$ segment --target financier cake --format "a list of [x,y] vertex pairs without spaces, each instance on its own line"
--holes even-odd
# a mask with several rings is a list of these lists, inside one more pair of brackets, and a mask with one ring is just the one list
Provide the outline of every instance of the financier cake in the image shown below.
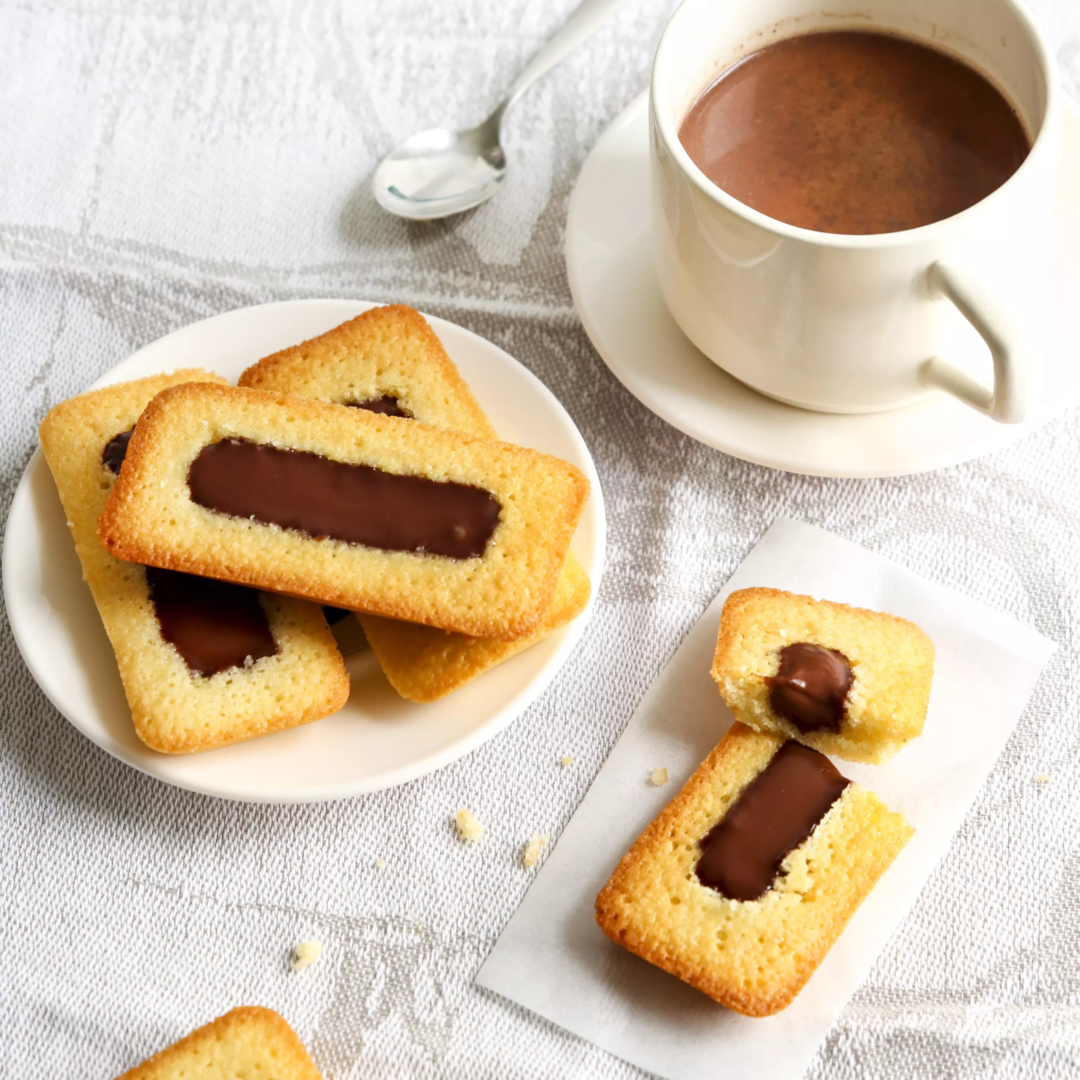
[[324,604],[385,615],[481,637],[516,638],[533,633],[548,606],[588,492],[588,481],[575,467],[550,455],[409,420],[290,395],[192,383],[161,392],[147,408],[131,440],[127,461],[99,524],[99,538],[117,557],[295,595]]
[[369,310],[319,336],[266,357],[244,371],[237,383],[242,387],[273,392],[290,393],[389,415],[404,417],[492,439],[498,436],[428,322],[415,310],[404,305],[389,305]]
[[738,721],[761,731],[774,731],[829,754],[860,762],[881,764],[922,731],[928,707],[935,653],[933,644],[919,626],[896,616],[766,588],[753,588],[733,592],[724,605],[711,674]]
[[901,815],[888,809],[875,795],[845,779],[825,756],[806,746],[735,723],[678,795],[643,832],[596,899],[596,921],[609,938],[737,1012],[754,1017],[769,1016],[785,1008],[807,982],[857,908],[914,832]]
[[125,1073],[117,1080],[238,1080],[244,1078],[263,1080],[321,1080],[321,1076],[300,1039],[282,1017],[270,1009],[258,1007],[239,1007],[207,1024]]
[[[241,375],[239,385],[256,389],[296,394],[376,412],[401,416],[483,437],[496,437],[495,431],[431,327],[417,311],[402,305],[391,305],[371,310],[317,337],[264,358]],[[567,556],[551,603],[531,636],[510,641],[450,633],[421,625],[362,613],[358,615],[366,637],[392,686],[405,698],[418,702],[436,701],[577,617],[586,607],[591,589],[588,577],[572,550]]]
[[214,383],[219,377],[197,370],[152,377],[87,393],[54,406],[40,425],[40,441],[64,506],[85,576],[113,647],[137,734],[150,748],[167,753],[185,753],[227,744],[316,720],[338,710],[348,697],[349,684],[344,664],[318,606],[219,582],[120,561],[103,548],[95,531],[127,452],[132,429],[147,404],[163,389],[197,380]]

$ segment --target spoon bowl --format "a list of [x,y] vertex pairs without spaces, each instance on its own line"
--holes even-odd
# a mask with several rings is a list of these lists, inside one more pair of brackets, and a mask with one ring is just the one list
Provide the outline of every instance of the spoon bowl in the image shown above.
[[441,218],[473,208],[494,194],[506,174],[506,159],[498,138],[502,116],[527,88],[584,41],[625,0],[583,0],[564,26],[529,63],[491,116],[477,127],[456,132],[446,128],[435,128],[414,135],[388,154],[376,169],[372,179],[374,197],[380,206],[390,212],[415,221]]
[[433,219],[468,210],[490,197],[504,178],[506,170],[505,156],[498,140],[498,115],[478,127],[459,132],[443,128],[435,128],[413,135],[382,160],[373,177],[374,196],[381,207],[397,215],[414,220]]

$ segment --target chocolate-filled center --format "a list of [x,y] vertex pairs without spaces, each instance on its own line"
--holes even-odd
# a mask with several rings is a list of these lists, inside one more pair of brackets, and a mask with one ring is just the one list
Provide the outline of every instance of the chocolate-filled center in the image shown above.
[[[236,585],[159,568],[146,567],[149,594],[163,638],[174,646],[192,672],[206,676],[234,667],[243,666],[249,657],[254,661],[277,653],[277,645],[272,635],[267,616],[258,599],[257,591]],[[103,450],[102,463],[114,474],[119,474],[135,426],[111,438]]]
[[744,789],[735,803],[701,842],[702,854],[695,870],[700,883],[735,901],[757,900],[772,886],[788,853],[804,843],[849,783],[824,755],[791,740],[783,744],[766,767]]
[[131,428],[114,436],[105,446],[102,453],[102,464],[115,475],[119,475],[122,464],[125,458],[131,437],[134,432],[134,424]]
[[482,556],[499,520],[500,504],[483,488],[454,482],[441,482],[418,476],[393,474],[370,466],[342,463],[309,452],[281,449],[237,439],[229,439],[204,446],[189,468],[188,482],[193,501],[215,512],[272,524],[317,538],[329,538],[380,549],[435,554],[462,560]]
[[146,571],[149,590],[163,638],[175,647],[191,671],[206,677],[232,667],[243,666],[249,657],[252,661],[277,654],[277,646],[270,629],[267,616],[260,603],[257,591],[233,584],[173,571],[147,567]]
[[397,398],[390,395],[382,395],[381,397],[373,398],[358,402],[344,402],[346,406],[360,409],[379,414],[405,418],[413,418],[413,414],[402,408]]
[[770,688],[769,700],[772,710],[779,716],[789,721],[804,733],[818,730],[839,731],[847,697],[853,681],[853,673],[848,659],[838,651],[810,643],[796,643],[781,648],[778,674],[765,680]]
[[[347,407],[356,408],[379,414],[413,419],[413,414],[401,407],[398,399],[390,395],[383,395],[379,397],[357,402],[343,402]],[[351,612],[347,610],[328,606],[324,606],[322,610],[330,626],[334,626],[345,619]]]

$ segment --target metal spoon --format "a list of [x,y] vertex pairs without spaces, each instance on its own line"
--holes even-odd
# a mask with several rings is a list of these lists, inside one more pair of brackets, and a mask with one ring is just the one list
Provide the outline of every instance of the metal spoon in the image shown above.
[[409,219],[435,219],[470,209],[492,196],[506,174],[506,160],[498,138],[503,115],[530,86],[588,38],[625,0],[583,0],[560,31],[540,51],[511,86],[507,95],[490,116],[475,128],[458,132],[439,127],[414,135],[385,157],[372,176],[375,199],[386,210]]

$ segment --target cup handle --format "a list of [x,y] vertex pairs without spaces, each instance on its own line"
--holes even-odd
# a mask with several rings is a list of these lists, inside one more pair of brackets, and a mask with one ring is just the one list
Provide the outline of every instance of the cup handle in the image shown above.
[[925,361],[920,371],[920,382],[942,389],[978,411],[1001,423],[1019,423],[1026,417],[1028,401],[1028,378],[1019,355],[1014,327],[994,292],[969,269],[938,261],[929,266],[926,279],[932,299],[945,299],[951,302],[986,342],[993,360],[993,387],[986,387],[952,364],[938,357]]

